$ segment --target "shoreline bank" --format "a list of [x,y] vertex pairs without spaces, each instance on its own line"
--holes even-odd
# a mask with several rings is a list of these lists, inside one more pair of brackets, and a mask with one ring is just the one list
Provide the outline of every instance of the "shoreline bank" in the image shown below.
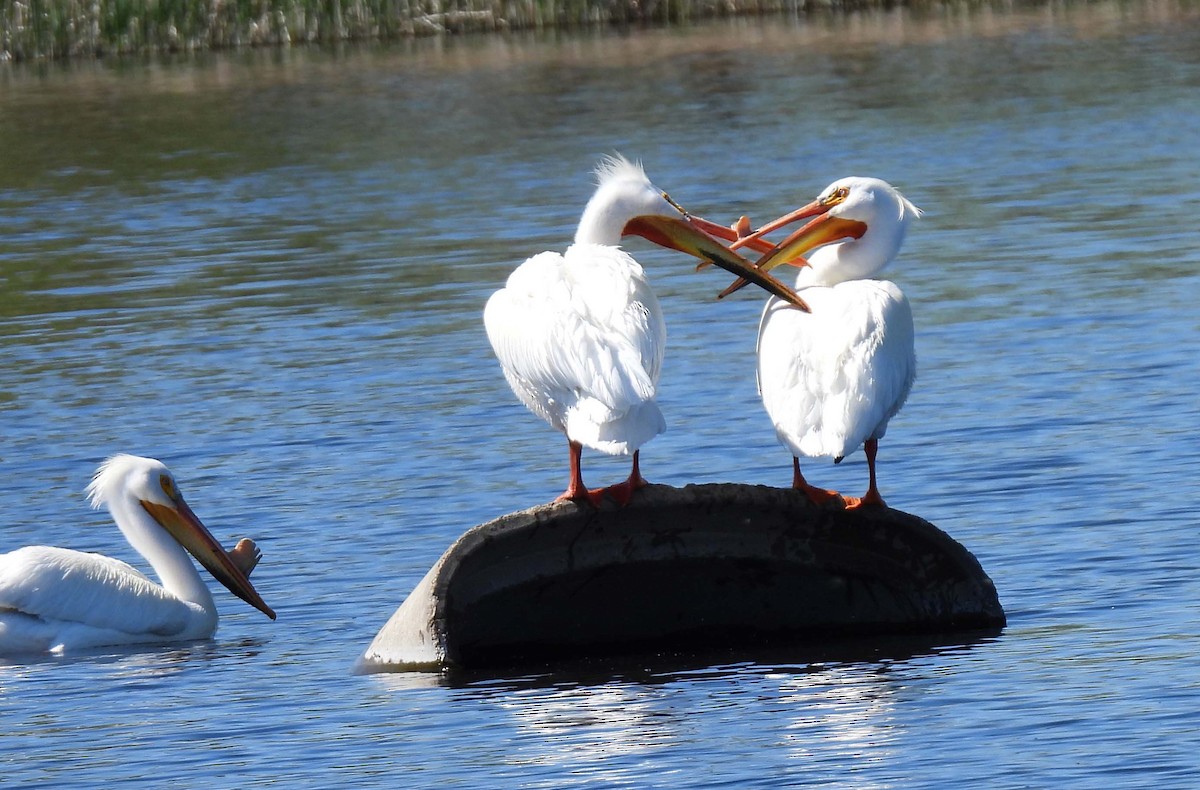
[[280,47],[392,41],[431,36],[554,29],[573,30],[597,27],[666,26],[712,19],[894,8],[897,3],[874,0],[59,0],[0,0],[0,63],[171,53],[193,53],[253,47]]

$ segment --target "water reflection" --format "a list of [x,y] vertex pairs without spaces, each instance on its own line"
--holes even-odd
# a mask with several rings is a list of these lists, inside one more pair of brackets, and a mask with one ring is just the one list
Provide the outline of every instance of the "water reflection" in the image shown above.
[[[532,764],[570,766],[596,764],[592,776],[611,782],[636,776],[638,757],[674,749],[682,762],[697,754],[697,745],[712,737],[766,742],[781,750],[780,760],[833,761],[850,757],[871,762],[887,759],[892,703],[887,673],[865,665],[840,665],[763,673],[759,666],[743,666],[657,679],[650,685],[616,681],[597,686],[556,686],[505,693],[491,698],[496,707],[508,714],[517,733],[515,760]],[[700,700],[711,721],[701,724],[692,715]]]
[[265,642],[259,639],[243,638],[235,641],[205,640],[192,643],[164,645],[132,645],[117,647],[104,647],[75,651],[68,655],[35,654],[16,656],[0,656],[0,677],[10,670],[20,673],[22,668],[37,666],[47,668],[60,667],[65,668],[80,664],[101,667],[112,677],[164,677],[186,670],[189,666],[217,661],[250,662],[263,650]]
[[[724,754],[769,749],[772,757],[732,773],[749,787],[769,775],[773,780],[825,764],[886,765],[892,760],[909,724],[896,713],[909,688],[943,655],[965,655],[978,645],[994,642],[994,637],[981,635],[975,639],[865,640],[805,649],[771,649],[731,661],[732,651],[706,656],[682,655],[584,661],[500,677],[469,673],[408,673],[369,676],[371,682],[399,695],[436,685],[452,689],[460,702],[476,700],[503,714],[501,730],[511,730],[505,757],[511,765],[549,767],[600,782],[648,781],[642,766],[654,759],[664,776],[687,769],[694,759],[712,759],[716,742]],[[868,774],[855,778],[855,787],[884,787],[890,784]]]
[[[779,704],[785,720],[782,744],[791,759],[807,764],[828,762],[838,764],[854,763],[865,765],[886,763],[892,759],[896,743],[903,739],[897,730],[904,726],[895,720],[896,692],[885,669],[841,665],[827,668],[824,672],[804,675],[771,676],[767,679],[778,682]],[[854,783],[859,788],[890,787],[889,782],[865,778]]]
[[1003,629],[983,631],[837,638],[829,638],[776,646],[748,645],[695,652],[646,653],[556,660],[542,664],[533,662],[481,669],[449,669],[439,672],[385,672],[366,675],[387,689],[395,691],[436,686],[484,693],[561,685],[596,686],[612,682],[657,684],[704,676],[719,676],[751,666],[778,667],[785,672],[843,664],[888,665],[921,658],[965,651],[997,640]]
[[[515,732],[512,761],[522,764],[586,767],[618,758],[623,761],[648,752],[679,746],[684,736],[681,730],[683,715],[660,696],[637,686],[610,684],[599,687],[572,687],[519,692],[492,698],[495,706],[509,716]],[[606,779],[629,778],[629,768],[601,772],[599,776]]]

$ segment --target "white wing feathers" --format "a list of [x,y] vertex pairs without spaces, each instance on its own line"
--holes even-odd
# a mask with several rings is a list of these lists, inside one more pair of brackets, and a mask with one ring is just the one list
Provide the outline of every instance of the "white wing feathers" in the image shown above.
[[665,346],[665,327],[657,301],[638,263],[616,247],[583,244],[570,246],[564,255],[548,252],[529,259],[510,276],[505,288],[491,296],[483,316],[490,342],[515,393],[535,413],[576,440],[606,453],[628,453],[666,428],[654,399]]
[[182,632],[188,621],[188,606],[128,564],[102,555],[46,546],[29,546],[0,556],[0,612],[16,612],[48,622],[133,633],[146,632],[159,636],[170,636]]

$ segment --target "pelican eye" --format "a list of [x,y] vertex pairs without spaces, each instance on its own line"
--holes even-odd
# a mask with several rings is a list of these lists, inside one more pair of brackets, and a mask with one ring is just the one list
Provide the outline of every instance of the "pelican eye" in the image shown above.
[[178,491],[175,483],[172,478],[167,475],[160,475],[160,485],[168,497],[173,500],[178,498]]
[[841,202],[848,196],[849,190],[847,187],[837,187],[823,202],[828,205],[833,205]]

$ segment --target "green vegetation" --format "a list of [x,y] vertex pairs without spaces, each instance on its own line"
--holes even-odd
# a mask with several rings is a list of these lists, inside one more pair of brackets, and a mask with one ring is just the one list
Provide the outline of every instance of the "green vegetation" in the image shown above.
[[158,51],[185,52],[246,46],[273,46],[320,42],[383,40],[423,35],[504,29],[529,29],[643,22],[672,23],[713,16],[776,11],[808,5],[813,0],[0,0],[0,60],[18,60]]

